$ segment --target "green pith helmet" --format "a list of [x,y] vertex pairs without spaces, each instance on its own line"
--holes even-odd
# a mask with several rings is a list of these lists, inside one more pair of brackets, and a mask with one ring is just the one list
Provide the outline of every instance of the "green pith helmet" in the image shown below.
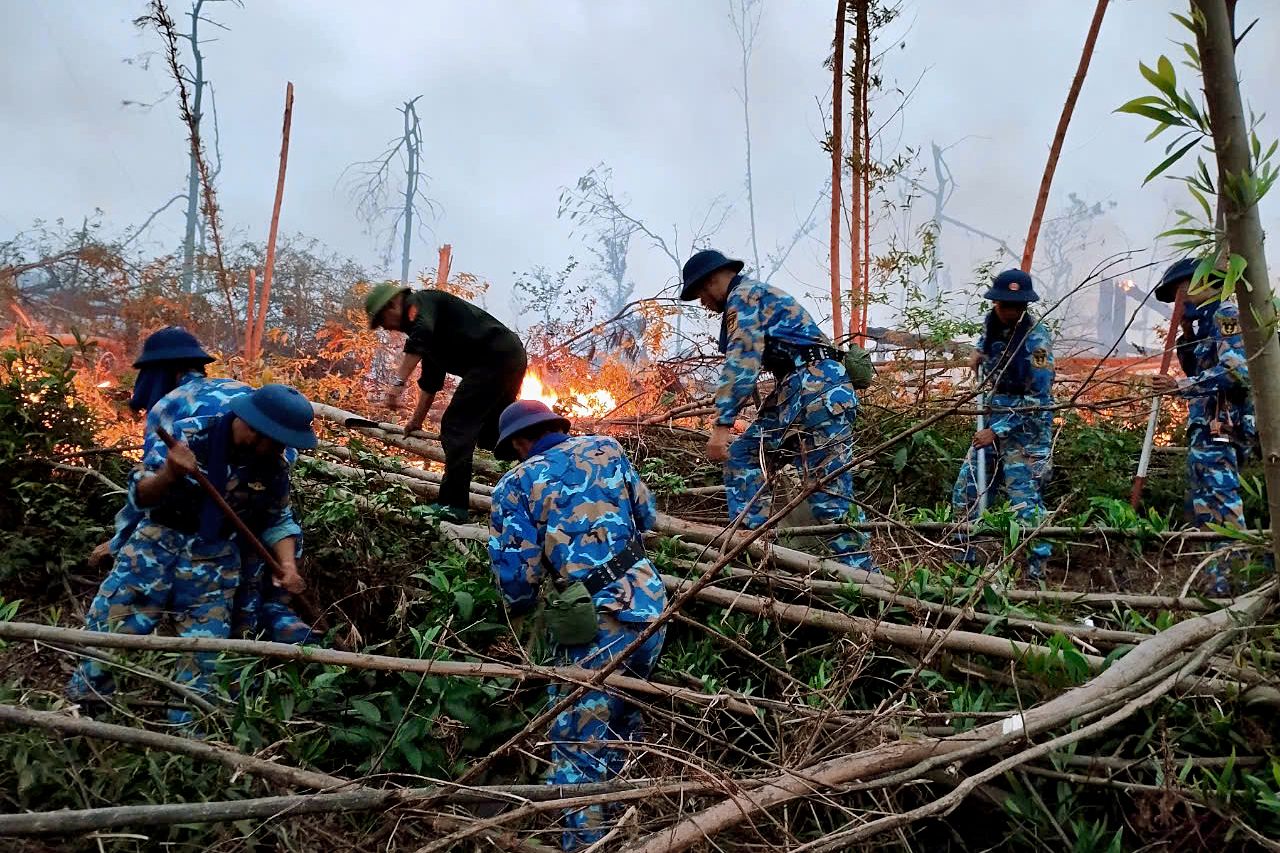
[[395,282],[383,282],[373,287],[367,296],[365,302],[365,309],[369,319],[369,328],[377,328],[381,325],[378,320],[380,314],[399,293],[410,290]]

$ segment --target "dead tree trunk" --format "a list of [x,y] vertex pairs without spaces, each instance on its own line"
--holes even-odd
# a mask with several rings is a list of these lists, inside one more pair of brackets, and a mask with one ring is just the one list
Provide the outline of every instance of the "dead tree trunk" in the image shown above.
[[287,85],[282,130],[282,139],[277,183],[266,251],[264,274],[261,296],[261,309],[254,332],[254,340],[252,348],[255,356],[261,353],[264,332],[274,274],[276,245],[287,165],[293,101],[293,84],[289,81]]
[[862,193],[860,233],[862,241],[861,300],[861,314],[857,328],[859,345],[865,346],[868,320],[870,288],[870,223],[871,217],[870,194],[871,186],[870,165],[871,161],[870,148],[871,139],[869,105],[869,92],[872,80],[872,45],[869,20],[869,0],[860,0],[858,23],[859,38],[862,43],[861,94],[860,114],[861,118],[861,189]]
[[[1248,358],[1262,451],[1272,529],[1280,519],[1280,340],[1276,335],[1277,315],[1266,261],[1263,232],[1254,191],[1254,168],[1234,56],[1235,44],[1231,16],[1226,0],[1192,0],[1192,6],[1203,22],[1196,33],[1203,73],[1204,88],[1218,167],[1218,196],[1230,253],[1244,257],[1246,286],[1235,289],[1241,306],[1240,319]],[[1272,551],[1278,541],[1272,532]]]
[[751,242],[754,264],[753,271],[757,279],[763,275],[759,254],[754,199],[751,128],[749,109],[749,69],[754,46],[754,40],[759,30],[761,11],[760,0],[730,0],[730,16],[740,43],[742,88],[740,95],[743,111],[746,163],[745,186],[747,198]]
[[[196,234],[200,218],[201,202],[197,136],[192,139],[190,145],[186,219],[183,244],[182,288],[186,293],[194,292],[195,248]],[[190,33],[182,35],[190,42],[193,60],[191,77],[192,89],[192,113],[197,129],[202,118],[202,106],[205,83],[203,68],[203,55],[200,49],[198,30],[204,0],[195,0],[192,8]]]
[[864,36],[867,0],[856,0],[855,16],[854,55],[851,76],[853,82],[850,137],[851,141],[850,157],[851,173],[850,219],[849,224],[851,248],[849,318],[849,335],[856,335],[859,327],[861,294],[863,290],[861,278],[862,265],[861,261],[862,243],[861,223],[863,215],[863,178],[862,145],[864,116],[862,111],[865,100],[864,56],[868,49]]
[[420,150],[422,141],[420,124],[416,111],[417,98],[404,104],[404,139],[406,152],[406,180],[404,197],[403,230],[403,240],[401,264],[401,286],[408,286],[415,203],[420,175]]
[[1108,0],[1098,0],[1079,63],[1064,105],[1050,150],[1030,224],[1022,258],[1021,269],[1026,272],[1030,272],[1041,225],[1057,163],[1074,108],[1089,66]]
[[451,266],[451,244],[445,244],[439,248],[439,258],[437,270],[437,278],[436,285],[437,289],[444,289],[448,283]]
[[833,75],[831,146],[832,169],[831,190],[830,258],[833,340],[838,342],[843,337],[840,262],[841,248],[840,225],[842,206],[843,129],[842,100],[845,70],[843,63],[847,0],[838,0],[835,27],[834,50],[832,63]]

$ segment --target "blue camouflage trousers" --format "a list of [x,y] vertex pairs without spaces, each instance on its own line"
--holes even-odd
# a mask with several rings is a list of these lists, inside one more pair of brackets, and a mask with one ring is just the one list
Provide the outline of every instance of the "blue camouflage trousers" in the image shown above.
[[260,634],[270,641],[291,644],[304,644],[312,639],[312,628],[293,611],[290,593],[272,585],[267,568],[261,559],[245,557],[241,582],[235,594],[235,606],[231,636],[251,636]]
[[[858,401],[838,361],[826,360],[802,366],[783,379],[761,408],[756,420],[730,444],[724,475],[730,517],[735,519],[745,511],[744,525],[754,530],[768,519],[772,495],[765,476],[766,468],[774,470],[793,463],[807,479],[822,479],[848,464],[853,458],[853,423]],[[855,487],[852,471],[843,471],[807,500],[812,514],[819,523],[834,524],[866,520],[861,508],[854,502]],[[860,531],[849,531],[827,539],[833,558],[856,569],[879,571],[867,549],[868,537]]]
[[[186,534],[144,520],[117,553],[112,570],[102,584],[87,613],[86,629],[141,635],[150,634],[167,615],[173,622],[176,634],[183,637],[225,638],[229,635],[236,588],[240,577],[240,556],[232,541],[209,544],[193,535]],[[73,675],[66,692],[73,700],[111,694],[114,687],[110,674],[99,661],[84,660]],[[191,652],[181,658],[175,680],[198,691],[208,692],[216,654]],[[171,708],[168,718],[176,724],[190,723],[190,711]]]
[[[1210,523],[1230,528],[1244,529],[1246,525],[1244,515],[1239,474],[1241,455],[1234,443],[1214,441],[1211,433],[1205,425],[1197,423],[1189,426],[1187,463],[1188,501],[1193,523],[1200,529],[1207,529]],[[1214,559],[1205,569],[1211,595],[1225,596],[1231,594],[1231,567],[1228,561]],[[1218,540],[1213,546],[1215,550],[1222,551],[1230,548],[1229,540]]]
[[[547,778],[548,785],[564,785],[604,781],[620,774],[627,760],[627,750],[618,747],[617,742],[637,740],[642,726],[642,716],[639,709],[614,694],[590,690],[553,720],[548,734],[551,745],[551,770]],[[588,645],[559,647],[558,655],[562,662],[592,669],[601,669],[635,639],[647,625],[620,621],[610,613],[598,611],[599,626],[596,641]],[[598,804],[564,812],[566,829],[562,837],[562,849],[570,851],[589,845],[604,836],[605,808]],[[655,667],[665,636],[665,625],[633,653],[622,668],[626,674],[645,679]],[[573,690],[573,685],[554,684],[547,689],[552,704]]]
[[[1049,479],[1052,468],[1052,457],[1049,448],[1029,448],[1004,438],[997,442],[998,447],[975,448],[965,458],[952,492],[953,511],[956,518],[976,521],[978,516],[978,485],[976,481],[976,452],[985,453],[988,480],[987,495],[1002,493],[1009,502],[1017,519],[1026,527],[1035,527],[1043,517],[1045,510],[1041,491]],[[1027,546],[1028,557],[1027,561],[1028,575],[1033,578],[1042,578],[1047,561],[1053,550],[1047,540],[1033,539]],[[956,537],[961,541],[967,541],[967,537]]]

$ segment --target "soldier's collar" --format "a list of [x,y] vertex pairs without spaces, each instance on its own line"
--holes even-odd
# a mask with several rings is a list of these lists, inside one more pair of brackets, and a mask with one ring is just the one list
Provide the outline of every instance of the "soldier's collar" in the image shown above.
[[1220,294],[1198,305],[1188,303],[1184,305],[1184,317],[1193,321],[1211,317],[1214,315],[1222,304],[1222,299]]
[[534,443],[530,450],[529,458],[542,454],[551,448],[569,439],[569,435],[562,432],[551,432],[543,435]]

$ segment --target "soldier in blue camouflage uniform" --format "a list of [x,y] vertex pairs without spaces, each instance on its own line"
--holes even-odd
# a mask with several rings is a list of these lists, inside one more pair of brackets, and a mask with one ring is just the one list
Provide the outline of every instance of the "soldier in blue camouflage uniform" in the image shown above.
[[[499,458],[524,460],[501,478],[493,493],[489,550],[495,578],[510,612],[517,617],[533,609],[545,580],[559,590],[580,581],[587,622],[585,637],[590,637],[593,610],[595,638],[565,643],[556,640],[549,607],[547,619],[560,661],[594,669],[603,668],[664,610],[667,595],[654,564],[644,555],[641,537],[656,522],[656,509],[651,495],[615,439],[603,436],[569,437],[569,423],[538,401],[517,401],[503,410],[495,455]],[[556,785],[603,781],[622,772],[627,752],[604,742],[636,740],[642,720],[639,711],[621,698],[602,691],[590,691],[554,719],[549,733],[552,767],[547,783]],[[604,808],[598,805],[567,812],[563,848],[569,851],[598,840],[603,834]],[[665,627],[644,642],[623,665],[628,673],[644,679],[652,671],[664,641]],[[554,685],[549,688],[550,702],[555,703],[570,687]]]
[[[847,466],[852,459],[854,422],[858,401],[837,351],[795,298],[769,285],[740,275],[744,265],[712,249],[697,252],[684,266],[681,300],[699,299],[707,310],[723,314],[719,347],[726,357],[715,399],[716,423],[706,451],[711,462],[726,462],[724,476],[730,516],[753,530],[769,517],[771,494],[763,462],[775,469],[793,463],[812,479],[822,479]],[[861,509],[854,501],[853,471],[845,470],[808,498],[811,512],[821,524],[865,520]],[[835,558],[854,568],[877,572],[863,533],[845,532],[827,541]],[[756,420],[730,444],[730,430],[740,409],[752,397],[761,370],[772,372],[776,386],[761,404]]]
[[[220,411],[173,420],[171,433],[180,443],[170,450],[154,431],[146,437],[142,468],[131,476],[131,495],[142,514],[91,605],[86,622],[89,630],[150,634],[167,613],[180,636],[227,638],[242,577],[241,549],[244,544],[216,506],[189,475],[201,468],[237,513],[274,552],[285,574],[275,580],[295,593],[303,589],[295,561],[296,540],[301,532],[292,515],[285,446],[304,448],[315,446],[311,405],[294,388],[270,384],[250,394],[236,395]],[[111,692],[111,676],[95,661],[84,661],[66,691],[72,699],[88,699]],[[215,655],[193,652],[181,662],[176,681],[207,692]],[[190,722],[190,712],[174,708],[169,717],[175,723]]]
[[[1002,489],[1018,519],[1029,528],[1039,523],[1044,513],[1042,493],[1052,469],[1052,413],[1051,409],[1054,362],[1049,331],[1027,311],[1028,304],[1039,300],[1029,275],[1013,268],[997,275],[984,298],[994,302],[977,345],[974,366],[980,365],[982,381],[990,387],[989,406],[991,413],[988,427],[974,434],[971,451],[963,464],[953,490],[952,500],[956,518],[976,519],[978,506],[978,489],[974,469],[974,453],[985,453],[989,493]],[[1052,548],[1046,540],[1034,540],[1027,545],[1028,577],[1041,580]],[[965,558],[975,558],[971,550]]]
[[[167,327],[149,335],[134,366],[139,371],[129,406],[134,412],[146,412],[144,439],[154,439],[158,426],[175,435],[176,422],[183,419],[211,417],[224,413],[233,397],[253,390],[248,384],[231,379],[206,377],[205,366],[215,360],[190,332],[180,327]],[[234,613],[232,636],[261,633],[269,640],[288,643],[303,643],[310,637],[311,627],[294,612],[289,602],[288,591],[277,581],[267,588],[262,576],[265,566],[256,555],[247,551]],[[116,515],[114,535],[110,542],[96,549],[90,563],[117,555],[145,515],[137,505],[134,490],[136,479],[132,477],[126,503]],[[295,448],[285,448],[286,460],[291,466],[298,456]]]
[[[1188,401],[1187,454],[1188,506],[1194,525],[1205,530],[1211,523],[1230,528],[1245,529],[1239,470],[1257,437],[1248,366],[1235,300],[1221,300],[1221,278],[1213,272],[1191,285],[1199,261],[1191,257],[1173,264],[1165,273],[1155,295],[1162,302],[1172,302],[1182,291],[1184,310],[1176,352],[1187,379],[1174,385],[1171,380],[1158,382],[1167,390],[1174,390]],[[1206,568],[1210,595],[1229,595],[1232,591],[1231,570],[1224,560],[1213,560]],[[1216,550],[1228,549],[1228,541],[1215,542]]]

